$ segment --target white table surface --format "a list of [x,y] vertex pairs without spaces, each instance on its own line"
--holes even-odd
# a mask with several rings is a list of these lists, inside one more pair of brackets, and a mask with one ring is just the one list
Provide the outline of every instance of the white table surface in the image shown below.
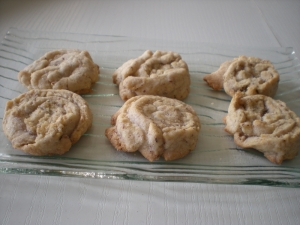
[[[138,224],[300,224],[300,189],[258,186],[226,185],[190,183],[155,182],[99,179],[85,179],[60,177],[0,174],[0,224]],[[147,37],[165,40],[193,41],[226,44],[237,46],[266,46],[271,47],[290,46],[294,47],[296,56],[300,57],[300,0],[294,0],[167,0],[153,0],[149,1],[129,0],[125,1],[93,0],[80,1],[76,0],[0,0],[0,36],[2,40],[9,28],[14,27],[19,29],[94,34],[122,35],[133,37]]]

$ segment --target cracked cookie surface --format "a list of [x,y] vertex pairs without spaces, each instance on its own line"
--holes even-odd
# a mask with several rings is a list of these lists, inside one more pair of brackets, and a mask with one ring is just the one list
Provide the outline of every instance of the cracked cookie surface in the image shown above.
[[247,96],[239,91],[234,96],[230,104],[227,115],[225,116],[224,121],[226,125],[225,130],[226,131],[234,136],[234,142],[239,146],[243,148],[253,148],[263,153],[266,158],[272,162],[277,164],[281,164],[283,160],[295,158],[300,148],[300,118],[292,111],[287,107],[285,103],[279,100],[275,100],[270,97],[262,95],[257,95]]
[[201,126],[199,119],[192,107],[178,100],[159,96],[154,96],[146,95],[144,96],[137,96],[132,98],[125,102],[123,106],[112,116],[111,121],[112,127],[106,129],[105,134],[115,148],[125,152],[133,152],[138,151],[151,162],[162,156],[165,160],[175,160],[183,157],[195,148],[200,130]]
[[75,49],[62,49],[56,50],[47,53],[26,67],[18,73],[18,78],[19,82],[26,86],[29,90],[34,89],[62,89],[69,90],[78,94],[82,94],[91,92],[93,84],[98,81],[100,70],[98,65],[94,63],[90,55],[87,51],[83,51]]
[[251,95],[260,94],[272,97],[274,97],[276,93],[278,86],[279,79],[279,75],[270,61],[254,57],[239,56],[239,57],[221,64],[218,70],[210,74],[205,75],[203,79],[207,82],[207,84],[215,90],[219,90],[223,88],[228,95],[233,96],[237,91],[243,92],[247,95]]
[[11,142],[13,147],[33,155],[59,155],[63,154],[69,150],[73,144],[77,142],[80,138],[92,124],[92,113],[87,103],[82,97],[75,93],[65,90],[50,90],[31,90],[7,102],[2,125],[5,134]]
[[121,98],[125,101],[135,96],[142,95],[157,95],[181,100],[187,97],[190,91],[190,76],[187,64],[183,61],[178,53],[162,51],[153,52],[147,49],[142,55],[135,59],[132,59],[126,62],[113,73],[113,82],[119,86],[119,93]]

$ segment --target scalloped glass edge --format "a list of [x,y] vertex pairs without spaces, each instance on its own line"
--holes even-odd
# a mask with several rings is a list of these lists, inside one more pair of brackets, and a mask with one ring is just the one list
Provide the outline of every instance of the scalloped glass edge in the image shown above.
[[[256,185],[290,187],[300,187],[300,175],[299,156],[293,161],[287,162],[280,166],[270,164],[261,154],[254,151],[252,157],[258,157],[264,163],[249,163],[245,166],[241,163],[234,164],[230,161],[223,164],[207,164],[187,163],[190,161],[176,161],[170,162],[158,161],[152,163],[138,159],[132,160],[97,160],[68,157],[38,157],[26,155],[8,153],[0,151],[0,173],[80,177],[84,178],[109,179],[188,182],[226,184]],[[20,52],[26,51],[26,57],[21,60],[30,62],[46,51],[63,46],[74,47],[78,46],[82,49],[86,49],[93,52],[96,60],[101,62],[101,69],[110,72],[124,62],[124,58],[132,58],[147,49],[166,49],[179,52],[188,63],[191,74],[202,75],[214,71],[224,59],[233,58],[240,54],[251,55],[263,58],[270,59],[283,74],[288,74],[288,79],[282,79],[286,83],[292,82],[298,84],[300,75],[300,64],[292,48],[262,48],[227,46],[216,44],[203,43],[145,39],[117,36],[62,33],[20,30],[15,28],[10,28],[1,44],[0,57],[6,60],[8,54],[16,55]],[[288,88],[280,92],[277,96],[288,99],[289,94],[295,95],[299,93],[297,87]],[[219,93],[213,97],[229,103],[230,99],[224,95]],[[300,109],[299,101],[290,101],[291,108]],[[7,48],[13,48],[12,52],[8,53]],[[10,65],[2,65],[2,69]],[[196,92],[200,86],[195,86]],[[119,101],[115,106],[120,107]],[[235,151],[242,151],[236,147]],[[195,83],[200,81],[196,78]],[[6,99],[11,99],[7,95]]]

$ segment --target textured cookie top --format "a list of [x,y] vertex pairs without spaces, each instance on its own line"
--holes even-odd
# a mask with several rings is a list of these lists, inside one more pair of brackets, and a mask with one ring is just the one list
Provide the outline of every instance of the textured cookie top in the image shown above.
[[204,79],[213,89],[218,90],[223,88],[228,95],[233,96],[237,91],[243,92],[247,95],[251,95],[260,94],[272,97],[275,96],[278,86],[279,79],[279,75],[270,61],[254,57],[239,56],[239,57],[221,64],[219,69],[211,74],[206,75]]
[[69,150],[72,144],[78,141],[81,136],[91,126],[92,120],[92,114],[85,100],[77,94],[66,90],[53,90],[32,90],[23,94],[18,97],[7,102],[3,123],[3,129],[6,136],[11,142],[13,147],[34,155],[47,155],[62,154]]
[[274,68],[270,61],[258,58],[252,57],[240,56],[232,62],[226,71],[223,78],[224,82],[224,90],[228,95],[232,96],[238,91],[244,92],[247,95],[251,95],[260,94],[272,97],[275,96],[277,90],[279,79],[279,74]]
[[62,49],[49,52],[20,71],[17,79],[29,89],[65,89],[80,94],[91,92],[92,85],[100,78],[98,76],[100,71],[98,65],[94,63],[90,55],[87,51],[82,51],[75,49]]
[[291,159],[296,155],[300,148],[300,118],[295,113],[288,109],[285,103],[263,95],[244,96],[246,95],[238,91],[234,96],[231,102],[228,110],[228,114],[225,118],[226,125],[225,130],[234,136],[234,140],[236,144],[244,148],[254,148],[264,153],[264,154],[271,162],[279,164],[285,159]]
[[195,148],[198,139],[198,135],[201,125],[198,117],[192,107],[180,101],[173,99],[157,96],[137,96],[130,99],[124,104],[120,110],[113,115],[111,121],[113,127],[106,129],[106,135],[116,149],[128,152],[140,151],[142,155],[150,161],[157,159],[161,156],[166,160],[173,160],[183,157]]
[[119,92],[122,99],[125,100],[138,95],[156,95],[179,99],[184,99],[189,93],[190,77],[187,64],[182,60],[179,54],[173,52],[159,51],[154,52],[147,50],[139,57],[135,59],[132,59],[126,62],[113,73],[113,82],[119,85]]

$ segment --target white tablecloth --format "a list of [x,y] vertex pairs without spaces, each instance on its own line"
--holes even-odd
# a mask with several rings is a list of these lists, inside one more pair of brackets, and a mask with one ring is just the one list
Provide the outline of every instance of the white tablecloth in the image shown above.
[[[188,183],[156,182],[97,179],[84,179],[60,177],[0,174],[0,224],[129,224],[300,224],[300,189],[258,186],[227,185]],[[270,47],[289,46],[294,47],[296,56],[300,57],[300,0],[214,0],[210,1],[200,0],[157,0],[147,1],[129,0],[125,1],[93,0],[53,0],[0,0],[0,38],[2,39],[10,26],[26,30],[34,30],[96,34],[119,35],[134,37],[147,37],[165,40],[194,41],[227,44],[237,46],[266,46]]]

